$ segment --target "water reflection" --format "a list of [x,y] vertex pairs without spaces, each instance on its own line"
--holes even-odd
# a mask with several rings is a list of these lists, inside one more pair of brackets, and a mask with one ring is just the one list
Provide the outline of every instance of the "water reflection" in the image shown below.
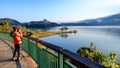
[[66,34],[60,34],[62,35],[58,35],[63,38],[66,38],[70,35]]
[[72,30],[74,31],[70,31],[67,33],[60,34],[59,36],[63,38],[67,38],[70,34],[77,34],[77,30]]

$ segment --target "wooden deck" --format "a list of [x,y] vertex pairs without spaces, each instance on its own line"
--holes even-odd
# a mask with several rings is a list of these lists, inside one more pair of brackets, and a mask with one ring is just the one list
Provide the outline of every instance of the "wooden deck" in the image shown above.
[[[29,57],[30,56],[26,56],[26,57],[22,55],[21,54],[22,59],[19,61],[13,61],[12,59],[12,55],[14,50],[13,45],[14,44],[4,39],[0,39],[0,68],[35,68],[33,63],[33,66],[32,64],[33,62],[32,63]],[[31,65],[32,65],[32,66],[31,66]]]

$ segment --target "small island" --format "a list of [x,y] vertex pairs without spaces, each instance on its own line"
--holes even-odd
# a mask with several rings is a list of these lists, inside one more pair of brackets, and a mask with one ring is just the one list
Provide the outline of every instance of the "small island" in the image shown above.
[[[77,30],[70,30],[68,31],[68,28],[67,27],[62,27],[62,28],[60,28],[61,31],[58,31],[58,32],[47,32],[42,30],[30,30],[31,33],[31,37],[34,37],[35,38],[47,37],[47,36],[57,35],[57,34],[66,34],[66,33],[77,33]],[[67,29],[66,29],[67,28]],[[62,30],[61,29],[62,29]]]

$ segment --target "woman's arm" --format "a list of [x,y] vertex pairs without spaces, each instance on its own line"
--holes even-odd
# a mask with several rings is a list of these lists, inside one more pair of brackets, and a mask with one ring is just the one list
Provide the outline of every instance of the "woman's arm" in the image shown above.
[[15,32],[17,33],[13,34],[19,37],[22,37],[23,35],[21,31],[22,30],[19,30]]
[[19,36],[22,37],[23,35],[21,30],[18,30]]

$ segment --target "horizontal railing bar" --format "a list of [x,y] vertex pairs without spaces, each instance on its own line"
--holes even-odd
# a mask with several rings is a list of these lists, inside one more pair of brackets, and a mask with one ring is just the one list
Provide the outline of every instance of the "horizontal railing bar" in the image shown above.
[[39,41],[37,38],[30,37],[28,36],[24,36],[24,37],[36,42]]
[[37,38],[27,37],[26,35],[26,38],[30,38],[29,39],[40,43],[49,48],[53,49],[54,51],[58,51],[64,48],[51,44],[46,42],[38,39]]
[[73,61],[71,62],[75,62],[74,63],[79,65],[80,67],[93,68],[105,68],[105,67],[101,65],[90,60],[86,58],[79,56],[76,54],[66,49],[62,50],[59,52],[61,53],[65,56],[71,60]]
[[47,47],[52,49],[53,50],[58,52],[60,50],[64,48],[51,44],[41,40],[39,40],[39,44],[40,43]]
[[71,62],[65,61],[66,64],[73,68],[77,68],[77,67],[70,63]]
[[88,59],[83,57],[79,56],[76,54],[66,49],[63,49],[63,48],[49,43],[35,38],[31,38],[31,37],[29,38],[35,41],[37,41],[43,45],[47,47],[52,49],[61,53],[65,56],[71,60],[76,64],[77,64],[81,67],[85,67],[96,68],[104,68],[104,66],[103,66]]

